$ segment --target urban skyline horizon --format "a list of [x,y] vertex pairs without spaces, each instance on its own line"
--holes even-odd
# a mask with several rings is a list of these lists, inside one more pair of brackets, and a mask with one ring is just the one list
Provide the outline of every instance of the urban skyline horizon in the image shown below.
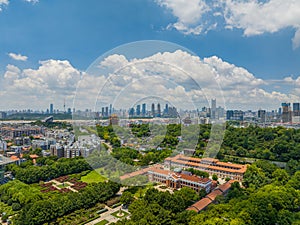
[[[119,112],[127,111],[127,112],[132,108],[136,109],[137,105],[143,105],[141,104],[133,105],[136,107],[126,108],[114,108],[112,104],[108,104],[108,106],[102,107],[97,110],[90,108],[83,109],[83,108],[78,109],[70,107],[65,108],[67,110],[61,109],[65,107],[59,108],[54,108],[55,104],[51,103],[49,105],[50,107],[45,109],[28,108],[26,109],[8,109],[4,110],[0,109],[0,112],[13,112],[24,113],[28,112],[33,113],[41,113],[45,114],[60,113],[66,113],[71,111],[72,113],[75,112],[101,112],[102,109],[111,106],[114,112],[120,111]],[[250,109],[252,108],[247,109],[239,108],[226,108],[219,105],[216,105],[216,109],[221,108],[225,110],[225,111],[230,110],[240,110],[244,112],[250,111],[253,112],[257,112],[260,110],[266,110],[266,112],[277,112],[281,110],[283,104],[288,104],[291,109],[293,109],[294,104],[300,104],[300,102],[283,102],[277,107],[279,108],[268,109],[260,107],[256,109]],[[179,111],[190,112],[203,111],[203,109],[211,109],[210,105],[203,105],[198,108],[194,109],[175,108]],[[151,109],[147,110],[151,104],[165,106],[164,104],[160,104],[160,102],[156,102],[158,103],[150,103],[150,104],[144,103],[143,104],[146,104],[146,108],[147,112],[151,112]],[[51,106],[52,104],[53,106],[53,112],[51,112]],[[169,106],[169,107],[173,107],[175,106],[170,105]],[[293,111],[295,110],[290,110]]]

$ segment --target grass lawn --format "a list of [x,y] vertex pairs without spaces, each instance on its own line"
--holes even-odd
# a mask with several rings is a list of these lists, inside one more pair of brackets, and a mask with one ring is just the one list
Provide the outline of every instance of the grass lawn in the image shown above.
[[122,210],[123,215],[122,216],[118,216],[119,212],[119,210],[111,214],[113,216],[117,218],[121,218],[125,217],[129,215],[130,214]]
[[63,184],[57,185],[57,187],[62,188],[66,188],[70,186],[71,185],[69,185],[65,183]]
[[93,183],[93,182],[97,183],[99,182],[103,182],[107,179],[106,178],[102,176],[97,172],[94,170],[90,172],[85,176],[82,176],[81,179],[81,181],[88,183]]
[[114,178],[119,178],[122,174],[123,176],[123,171],[121,174],[120,171],[116,170],[118,171],[109,171],[106,169],[102,168],[98,168],[94,170],[96,171],[96,172],[102,176],[107,177],[111,179]]
[[107,220],[103,220],[99,222],[94,225],[104,225],[108,223],[108,221]]

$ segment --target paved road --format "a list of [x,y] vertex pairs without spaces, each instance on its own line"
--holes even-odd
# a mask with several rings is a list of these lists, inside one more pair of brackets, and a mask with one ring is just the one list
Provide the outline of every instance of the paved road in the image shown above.
[[[121,206],[117,207],[113,209],[106,206],[105,208],[109,209],[108,210],[107,212],[103,213],[102,213],[100,217],[84,225],[94,225],[99,222],[103,220],[106,220],[110,222],[107,224],[111,223],[116,222],[121,219],[112,216],[111,214],[115,212],[120,210]],[[128,212],[128,210],[124,209],[122,209],[123,211]]]
[[109,154],[113,152],[112,151],[113,148],[109,142],[105,142],[105,140],[100,139],[101,144],[106,144],[104,145],[108,146],[108,152]]

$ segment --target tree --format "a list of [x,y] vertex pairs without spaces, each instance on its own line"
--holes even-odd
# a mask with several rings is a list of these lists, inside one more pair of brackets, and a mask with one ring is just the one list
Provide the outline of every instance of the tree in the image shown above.
[[218,180],[218,176],[215,174],[213,174],[212,177],[213,180],[216,181]]
[[288,185],[294,188],[295,189],[300,190],[300,171],[297,171],[291,178],[288,182]]
[[12,205],[12,209],[13,211],[17,211],[21,209],[21,205],[18,203],[13,203]]
[[182,187],[180,190],[175,192],[174,195],[174,196],[178,196],[182,198],[184,201],[185,206],[184,207],[186,208],[191,205],[192,205],[192,203],[198,200],[199,200],[199,196],[196,191],[188,187]]
[[255,165],[250,165],[252,166],[248,166],[247,170],[244,176],[243,183],[244,186],[247,187],[253,186],[253,187],[257,189],[257,188],[261,187],[267,183],[269,182],[269,181],[266,176],[264,172],[259,168]]
[[206,191],[203,189],[202,188],[199,192],[199,196],[201,199],[207,195]]
[[272,175],[273,177],[273,182],[277,183],[279,185],[284,185],[288,182],[289,178],[289,176],[287,172],[285,171],[287,170],[282,169],[278,169],[274,171]]
[[227,202],[228,201],[235,198],[240,198],[238,197],[244,196],[244,194],[243,190],[240,186],[239,182],[236,182],[232,183],[231,187],[226,197]]
[[120,199],[120,202],[125,205],[128,205],[133,202],[134,198],[133,194],[128,191],[127,191],[123,192],[123,193]]

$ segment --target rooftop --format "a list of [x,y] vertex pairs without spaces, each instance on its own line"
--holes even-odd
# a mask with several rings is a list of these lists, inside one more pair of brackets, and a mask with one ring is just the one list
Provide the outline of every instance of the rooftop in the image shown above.
[[234,164],[232,163],[221,162],[217,159],[209,158],[204,158],[200,159],[200,158],[189,157],[179,154],[177,156],[171,157],[166,158],[165,161],[171,161],[171,162],[185,165],[193,167],[201,167],[206,169],[219,170],[232,173],[245,173],[247,168],[247,165]]
[[206,183],[210,181],[212,181],[208,178],[204,178],[194,175],[190,175],[182,173],[178,173],[170,171],[157,168],[152,168],[152,169],[148,171],[151,172],[149,171],[160,174],[168,175],[172,177],[172,178],[176,180],[179,179],[186,180],[198,183]]
[[232,183],[236,181],[233,180],[231,180],[225,183],[226,184],[221,185],[216,189],[209,194],[206,195],[205,198],[204,198],[199,201],[195,203],[186,210],[191,210],[196,212],[200,212],[200,211],[205,209],[209,204],[213,203],[217,196],[223,195],[225,194],[224,192],[228,191],[230,188]]
[[222,195],[223,192],[217,189],[217,190],[212,191],[210,194],[206,195],[206,197],[213,201],[217,198],[215,197]]
[[206,208],[206,207],[212,203],[212,201],[208,198],[205,197],[188,208],[187,210],[191,210],[197,212],[198,212]]
[[234,180],[229,180],[229,181],[223,184],[218,187],[219,190],[223,192],[222,193],[226,192],[231,188],[231,184],[235,182]]
[[15,159],[11,159],[7,157],[5,157],[2,155],[0,155],[0,166],[1,166],[12,163],[16,161]]

